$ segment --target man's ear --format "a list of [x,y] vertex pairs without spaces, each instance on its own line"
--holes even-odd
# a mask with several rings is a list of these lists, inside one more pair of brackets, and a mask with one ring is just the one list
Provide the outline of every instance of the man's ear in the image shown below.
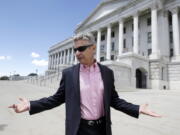
[[94,56],[96,53],[96,45],[93,45],[92,47],[93,51]]
[[91,46],[93,47],[93,50],[96,50],[96,45]]

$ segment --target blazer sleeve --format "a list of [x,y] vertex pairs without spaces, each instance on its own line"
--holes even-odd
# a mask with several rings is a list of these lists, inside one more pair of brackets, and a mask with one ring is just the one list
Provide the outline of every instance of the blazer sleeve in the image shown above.
[[46,97],[38,100],[32,101],[30,101],[30,108],[29,113],[30,115],[41,112],[47,110],[51,109],[60,105],[65,102],[65,76],[63,71],[62,76],[60,83],[60,86],[55,94],[49,97]]
[[113,71],[111,71],[113,83],[113,85],[112,83],[113,87],[111,95],[111,106],[115,109],[123,112],[133,117],[138,118],[139,116],[139,105],[136,105],[128,102],[123,99],[119,98],[117,91],[115,90],[114,81],[114,76]]

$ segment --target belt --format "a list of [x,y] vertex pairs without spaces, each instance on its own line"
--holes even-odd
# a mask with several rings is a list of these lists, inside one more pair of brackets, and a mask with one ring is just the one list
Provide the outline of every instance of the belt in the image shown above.
[[101,125],[105,123],[105,117],[102,117],[96,120],[86,120],[81,118],[81,123],[84,124],[91,126],[97,126]]

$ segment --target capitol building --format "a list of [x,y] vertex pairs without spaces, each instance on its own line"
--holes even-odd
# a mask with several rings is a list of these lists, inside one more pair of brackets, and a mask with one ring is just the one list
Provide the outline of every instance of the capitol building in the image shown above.
[[[93,34],[97,43],[96,44],[97,48],[95,57],[98,62],[111,68],[114,72],[116,89],[130,88],[159,89],[163,90],[168,89],[180,89],[180,9],[180,0],[102,0],[90,14],[86,16],[88,17],[80,23],[74,31],[74,34],[91,33]],[[70,37],[54,45],[49,50],[49,62],[48,69],[46,72],[46,76],[60,72],[65,68],[77,63],[78,63],[73,53],[73,37]]]

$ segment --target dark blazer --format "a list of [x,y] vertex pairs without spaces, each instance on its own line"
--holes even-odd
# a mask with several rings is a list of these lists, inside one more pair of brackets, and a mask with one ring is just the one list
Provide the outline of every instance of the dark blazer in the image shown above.
[[[79,78],[79,74],[80,64],[78,64],[74,66],[63,70],[62,74],[62,78],[60,82],[60,86],[55,94],[49,97],[34,101],[30,101],[30,112],[29,110],[30,115],[51,109],[60,105],[63,103],[66,103],[66,122],[65,120],[66,126],[66,135],[76,135],[79,127],[81,117],[80,102],[80,91]],[[114,78],[113,71],[107,67],[98,63],[102,77],[102,78],[104,85],[104,104],[106,123],[106,129],[107,135],[111,135],[111,116],[110,107],[112,107],[129,115],[138,118],[139,116],[139,105],[136,105],[129,103],[122,99],[120,99],[115,89],[114,82]]]

